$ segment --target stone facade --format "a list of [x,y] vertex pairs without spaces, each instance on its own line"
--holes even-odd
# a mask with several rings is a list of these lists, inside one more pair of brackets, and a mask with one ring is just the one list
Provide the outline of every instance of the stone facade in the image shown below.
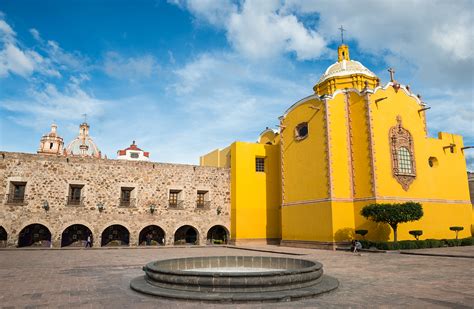
[[[41,224],[48,228],[51,234],[51,246],[60,248],[62,234],[70,225],[81,224],[89,228],[93,236],[93,245],[97,247],[101,245],[101,235],[106,228],[115,224],[122,225],[129,231],[129,246],[138,246],[140,231],[150,225],[158,225],[165,233],[165,245],[173,245],[175,232],[182,226],[187,225],[194,227],[198,234],[197,244],[206,244],[208,231],[215,225],[223,227],[229,239],[230,223],[230,169],[187,165],[146,162],[136,162],[90,158],[51,156],[18,153],[0,152],[0,196],[1,200],[0,225],[7,233],[6,245],[12,247],[17,246],[20,232],[30,224]],[[68,197],[71,193],[71,185],[82,186],[80,205],[68,206]],[[10,201],[8,196],[13,194],[14,184],[25,183],[24,202]],[[129,207],[120,207],[122,188],[132,188]],[[174,208],[169,208],[170,190],[180,190],[179,196],[180,204]],[[206,192],[206,207],[198,208],[196,202],[198,192]],[[99,211],[100,204],[105,207]]]

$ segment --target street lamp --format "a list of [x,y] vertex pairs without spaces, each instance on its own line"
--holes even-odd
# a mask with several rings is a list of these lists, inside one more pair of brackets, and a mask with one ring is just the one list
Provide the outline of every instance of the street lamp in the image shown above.
[[43,203],[42,208],[46,211],[48,211],[50,208],[49,204],[47,200],[46,199]]
[[97,207],[100,213],[101,212],[106,208],[104,206],[100,201],[97,205]]

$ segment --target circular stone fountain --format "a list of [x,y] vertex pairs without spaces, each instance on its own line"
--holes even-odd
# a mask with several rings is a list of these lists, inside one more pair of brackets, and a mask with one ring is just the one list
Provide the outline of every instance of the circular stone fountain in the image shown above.
[[215,257],[195,257],[165,260],[152,262],[143,267],[145,274],[132,280],[130,285],[132,289],[139,292],[162,297],[187,300],[230,302],[273,301],[288,301],[301,298],[312,297],[336,289],[339,283],[336,279],[323,274],[323,267],[321,263],[300,259],[258,256],[217,256]]

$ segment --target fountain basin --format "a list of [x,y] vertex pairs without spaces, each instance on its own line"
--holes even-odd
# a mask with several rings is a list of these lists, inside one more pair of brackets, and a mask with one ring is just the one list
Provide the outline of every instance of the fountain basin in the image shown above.
[[213,257],[195,257],[157,261],[152,262],[143,267],[145,275],[131,280],[131,288],[139,292],[162,297],[189,300],[229,302],[269,301],[287,301],[300,298],[313,296],[336,289],[339,281],[323,274],[323,267],[321,263],[309,260],[277,257],[253,256],[215,256]]

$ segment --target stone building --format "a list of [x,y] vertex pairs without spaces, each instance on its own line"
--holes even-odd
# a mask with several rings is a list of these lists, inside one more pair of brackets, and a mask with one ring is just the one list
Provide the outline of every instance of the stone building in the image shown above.
[[92,234],[94,246],[124,245],[129,246],[143,245],[147,241],[155,245],[224,243],[229,239],[230,221],[230,169],[186,165],[99,159],[93,157],[65,156],[0,152],[0,194],[2,206],[0,212],[0,240],[3,246],[20,247],[33,245],[59,247],[84,245],[86,237]]
[[134,140],[133,143],[128,147],[124,149],[120,150],[117,151],[117,159],[121,160],[140,161],[149,161],[149,157],[150,153],[142,150],[135,144]]

